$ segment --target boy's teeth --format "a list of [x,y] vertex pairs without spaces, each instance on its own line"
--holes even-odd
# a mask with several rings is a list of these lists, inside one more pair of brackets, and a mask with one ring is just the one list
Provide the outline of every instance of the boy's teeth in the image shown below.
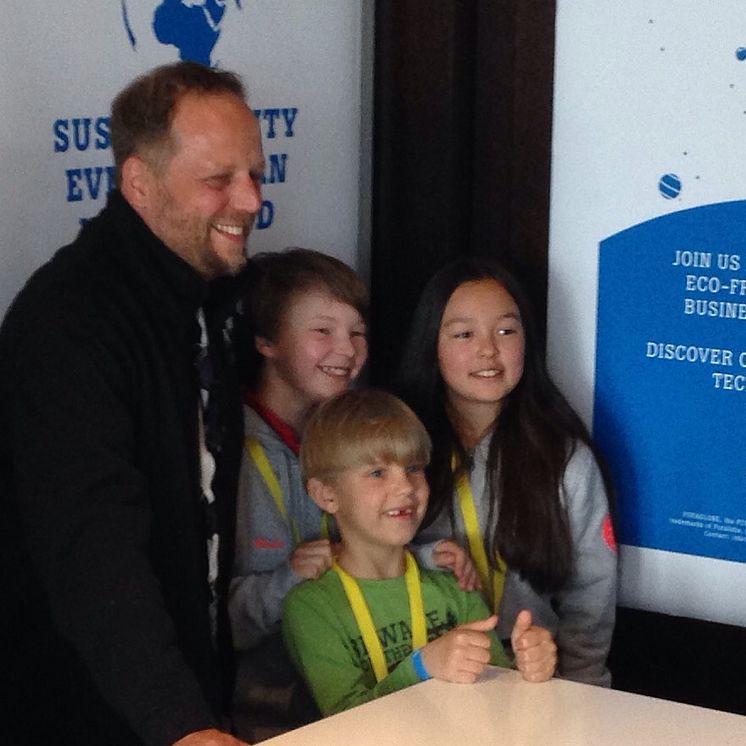
[[338,367],[322,366],[322,371],[330,375],[341,376],[347,375],[347,369],[342,367]]
[[497,375],[497,371],[493,369],[489,370],[479,371],[474,374],[475,375],[479,377],[494,377]]
[[386,513],[387,515],[393,517],[397,517],[401,515],[410,515],[413,511],[410,509],[406,509],[402,510],[393,510]]

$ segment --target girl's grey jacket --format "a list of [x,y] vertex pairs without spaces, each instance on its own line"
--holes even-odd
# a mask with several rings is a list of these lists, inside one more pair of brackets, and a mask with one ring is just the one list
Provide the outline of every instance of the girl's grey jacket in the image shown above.
[[[606,665],[615,619],[617,579],[617,554],[609,517],[608,501],[600,471],[591,451],[585,444],[577,443],[563,476],[561,498],[567,510],[574,553],[574,572],[568,585],[560,591],[550,594],[538,594],[530,584],[509,568],[506,577],[503,597],[499,607],[498,637],[508,640],[518,612],[527,608],[532,612],[534,625],[546,627],[554,636],[558,647],[558,676],[595,685],[610,686],[611,678]],[[417,536],[417,556],[425,566],[432,567],[432,549],[439,539],[453,538],[464,547],[468,547],[464,525],[457,503],[454,503],[454,528],[446,511]],[[486,525],[489,509],[486,472],[490,433],[474,449],[470,479],[480,525]]]

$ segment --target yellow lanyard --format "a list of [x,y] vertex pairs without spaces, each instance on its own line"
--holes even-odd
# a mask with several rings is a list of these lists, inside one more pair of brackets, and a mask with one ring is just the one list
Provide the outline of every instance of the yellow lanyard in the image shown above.
[[489,597],[493,610],[497,611],[503,594],[506,569],[506,564],[498,553],[496,559],[497,569],[491,568],[488,562],[484,543],[480,529],[474,499],[469,480],[466,474],[462,474],[456,485],[459,505],[463,519],[471,555],[476,565],[484,591]]
[[[383,649],[367,604],[357,581],[334,560],[333,568],[339,576],[370,659],[377,682],[381,681],[389,674]],[[405,583],[409,601],[413,651],[423,647],[427,642],[427,633],[419,571],[416,562],[410,553],[406,551],[406,560]]]
[[[296,547],[302,543],[301,537],[295,519],[289,517],[279,482],[268,460],[265,449],[256,438],[246,438],[246,444],[247,452],[254,462],[273,498],[279,513],[290,527]],[[329,535],[328,524],[328,515],[322,512],[320,533],[322,538],[327,539]]]

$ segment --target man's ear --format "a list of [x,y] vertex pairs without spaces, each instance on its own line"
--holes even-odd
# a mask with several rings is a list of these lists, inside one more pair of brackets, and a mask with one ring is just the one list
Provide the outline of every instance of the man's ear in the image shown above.
[[254,341],[255,347],[261,356],[266,358],[270,358],[274,357],[275,347],[274,343],[266,337],[259,336],[255,336]]
[[151,200],[151,192],[153,188],[153,175],[149,166],[144,159],[134,153],[126,159],[121,168],[121,192],[125,198],[138,213],[146,210]]
[[339,508],[336,491],[332,485],[317,478],[312,478],[308,480],[306,487],[308,494],[316,505],[323,511],[330,514],[335,514]]

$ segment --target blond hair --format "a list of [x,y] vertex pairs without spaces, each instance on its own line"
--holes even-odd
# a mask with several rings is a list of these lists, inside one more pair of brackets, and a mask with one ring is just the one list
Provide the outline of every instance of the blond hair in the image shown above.
[[424,427],[412,410],[397,397],[380,390],[367,389],[347,391],[323,403],[310,419],[304,432],[301,450],[301,461],[305,479],[332,480],[337,473],[344,470],[381,462],[412,463],[428,464],[430,459],[431,441]]

